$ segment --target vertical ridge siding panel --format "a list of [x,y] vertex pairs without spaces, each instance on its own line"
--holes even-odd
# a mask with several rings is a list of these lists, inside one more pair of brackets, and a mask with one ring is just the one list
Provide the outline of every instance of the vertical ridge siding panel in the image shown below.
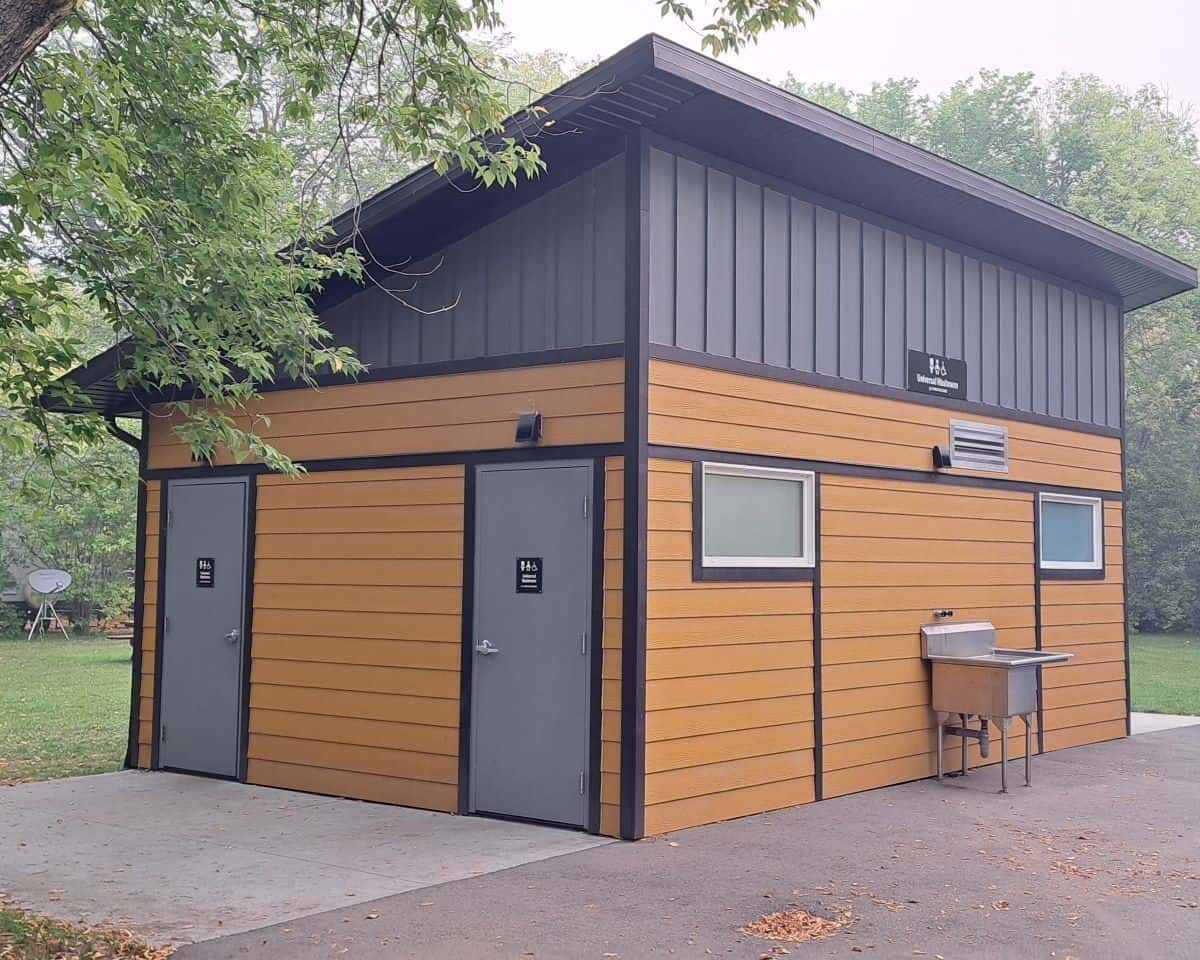
[[1017,352],[1017,325],[1015,295],[1016,278],[1011,270],[1000,267],[997,278],[999,294],[998,309],[999,335],[999,405],[1009,408],[1016,408],[1017,378],[1016,366]]
[[734,350],[734,258],[735,198],[733,177],[720,171],[707,169],[706,264],[706,351],[721,356],[732,357]]
[[1015,357],[1016,405],[1019,410],[1028,411],[1033,410],[1033,352],[1034,334],[1032,326],[1033,311],[1032,298],[1032,285],[1029,277],[1018,274],[1016,278],[1015,297],[1016,325],[1016,352]]
[[763,359],[764,326],[763,309],[763,189],[757,185],[738,177],[735,182],[735,219],[734,260],[735,299],[734,314],[734,353],[740,359],[761,363]]
[[619,156],[579,175],[418,263],[371,267],[369,273],[382,288],[372,286],[325,310],[322,315],[337,343],[352,346],[370,367],[397,366],[555,348],[619,342],[623,334],[624,218],[623,190],[624,164]]
[[964,360],[964,323],[963,256],[957,252],[948,250],[944,254],[944,272],[945,278],[944,293],[945,313],[944,318],[945,336],[944,351],[947,356]]
[[818,206],[816,210],[815,253],[816,305],[815,314],[815,372],[838,376],[839,332],[839,297],[840,281],[838,263],[840,251],[839,226],[839,214]]
[[[684,348],[699,351],[705,350],[706,284],[706,172],[701,165],[680,157],[677,162],[676,244],[677,261],[672,274],[675,281],[675,315],[674,320],[675,344]],[[652,292],[657,283],[651,283]]]
[[963,308],[964,312],[963,358],[968,364],[967,390],[968,400],[982,403],[984,371],[982,331],[982,285],[980,260],[970,257],[964,257],[963,272]]
[[815,322],[816,297],[815,274],[815,242],[816,232],[814,207],[806,202],[792,197],[789,202],[790,218],[790,323],[791,332],[790,355],[792,369],[810,372],[815,371]]
[[884,234],[882,228],[864,221],[862,226],[863,274],[862,334],[863,380],[878,384],[885,384],[885,365],[887,352],[885,330],[885,285]]
[[927,242],[925,246],[926,253],[924,286],[925,290],[925,337],[926,349],[930,352],[942,355],[946,355],[945,338],[945,315],[944,252],[941,247]]
[[[786,188],[741,170],[735,175],[712,163],[676,156],[674,176],[665,175],[670,149],[652,149],[651,216],[673,221],[674,263],[664,263],[656,241],[671,232],[652,225],[651,341],[716,355],[904,389],[908,349],[925,350],[964,360],[968,364],[967,399],[999,408],[1029,412],[1111,426],[1119,413],[1119,355],[1109,345],[1108,326],[1121,327],[1116,305],[1068,290],[1040,277],[1028,269],[893,225],[807,199],[811,194],[786,195]],[[663,316],[669,298],[656,284],[673,288],[672,317]],[[1069,402],[1064,405],[1060,384],[1068,390]]]
[[1122,327],[1120,311],[1112,304],[1104,304],[1105,313],[1106,385],[1106,422],[1113,427],[1122,427],[1121,418],[1122,403],[1121,348]]
[[659,150],[651,150],[649,157],[650,188],[649,193],[650,213],[649,268],[653,281],[649,286],[649,327],[651,339],[660,342],[673,342],[676,336],[675,321],[676,265],[678,261],[676,250],[676,173],[674,156]]
[[1048,394],[1047,413],[1053,417],[1062,417],[1064,412],[1063,366],[1064,362],[1063,347],[1063,289],[1050,283],[1047,287],[1047,342]]
[[1032,351],[1031,357],[1032,379],[1031,405],[1034,412],[1044,415],[1049,415],[1048,397],[1050,380],[1048,363],[1049,321],[1047,313],[1048,296],[1046,282],[1034,278],[1031,287],[1031,303]]
[[763,285],[763,361],[774,366],[788,367],[790,362],[789,278],[790,234],[788,197],[766,188],[763,193],[762,245],[763,249],[762,279]]
[[862,330],[863,326],[862,305],[862,223],[857,219],[843,215],[839,219],[840,244],[839,265],[839,350],[837,374],[842,377],[858,380],[862,379]]

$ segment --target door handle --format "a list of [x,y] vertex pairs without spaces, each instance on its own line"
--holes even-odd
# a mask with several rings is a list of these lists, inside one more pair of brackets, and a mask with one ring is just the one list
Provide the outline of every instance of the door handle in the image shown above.
[[490,655],[499,652],[499,648],[493,646],[486,638],[474,647],[476,652],[482,655]]
[[231,644],[236,644],[240,638],[239,629],[235,628],[225,634],[224,639]]

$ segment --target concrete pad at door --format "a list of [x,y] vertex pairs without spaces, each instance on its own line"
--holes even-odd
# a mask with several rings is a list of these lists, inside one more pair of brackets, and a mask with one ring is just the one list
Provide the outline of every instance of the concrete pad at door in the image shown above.
[[105,921],[136,930],[155,942],[189,942],[239,932],[438,883],[473,877],[611,842],[574,831],[324,797],[177,774],[126,772],[0,788],[0,894],[31,910],[68,920]]

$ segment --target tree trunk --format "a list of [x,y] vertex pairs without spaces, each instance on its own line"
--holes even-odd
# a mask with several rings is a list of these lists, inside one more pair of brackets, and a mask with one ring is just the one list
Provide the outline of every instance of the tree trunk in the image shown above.
[[76,0],[0,0],[0,84],[5,83],[55,27],[65,20],[74,8]]

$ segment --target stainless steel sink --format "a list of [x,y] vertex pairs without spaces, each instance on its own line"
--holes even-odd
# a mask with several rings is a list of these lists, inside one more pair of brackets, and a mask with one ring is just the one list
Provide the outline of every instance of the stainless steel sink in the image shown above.
[[[967,739],[979,741],[982,756],[987,757],[990,737],[988,726],[992,722],[1001,729],[1002,793],[1007,791],[1007,736],[1012,717],[1020,716],[1024,722],[1026,745],[1025,770],[1027,787],[1031,782],[1031,716],[1036,712],[1039,667],[1070,661],[1074,654],[995,647],[996,631],[990,621],[940,621],[922,626],[922,655],[932,663],[932,707],[938,714],[938,780],[943,778],[943,738],[946,733],[962,737],[962,776],[967,774]],[[979,717],[979,729],[970,727],[970,717]],[[952,721],[956,715],[961,723],[956,725]]]

